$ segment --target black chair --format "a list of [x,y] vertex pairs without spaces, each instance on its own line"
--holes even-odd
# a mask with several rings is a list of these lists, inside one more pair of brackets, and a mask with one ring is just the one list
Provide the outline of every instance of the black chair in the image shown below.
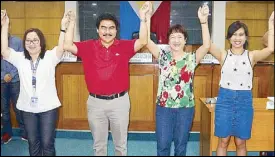
[[[151,31],[150,36],[151,40],[156,44],[158,44],[157,36],[156,33],[152,32]],[[139,37],[139,32],[134,32],[132,35],[132,39],[138,39]]]

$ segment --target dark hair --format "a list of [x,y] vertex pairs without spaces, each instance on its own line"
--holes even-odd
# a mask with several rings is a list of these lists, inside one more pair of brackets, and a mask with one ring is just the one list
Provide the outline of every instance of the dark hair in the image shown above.
[[183,26],[178,24],[171,26],[168,31],[167,35],[167,39],[169,40],[169,36],[173,33],[182,33],[184,36],[185,40],[187,40],[188,36],[187,32]]
[[[228,28],[227,36],[226,39],[228,40],[232,37],[235,32],[241,28],[243,28],[245,32],[245,34],[248,38],[248,29],[247,26],[243,23],[239,21],[236,21],[232,23]],[[248,39],[245,41],[245,44],[243,46],[244,49],[247,49],[248,47]],[[229,46],[232,47],[232,45]]]
[[98,30],[99,28],[100,22],[103,20],[110,20],[114,22],[117,30],[118,30],[119,24],[118,20],[117,19],[113,14],[108,13],[104,13],[102,14],[98,17],[96,21],[96,26]]
[[46,49],[46,42],[45,38],[43,34],[39,29],[35,28],[32,28],[28,29],[25,33],[23,38],[23,42],[24,52],[25,58],[31,60],[31,57],[29,53],[26,48],[25,44],[26,38],[28,33],[35,32],[38,36],[40,41],[41,51],[39,55],[40,58],[43,59],[45,55]]

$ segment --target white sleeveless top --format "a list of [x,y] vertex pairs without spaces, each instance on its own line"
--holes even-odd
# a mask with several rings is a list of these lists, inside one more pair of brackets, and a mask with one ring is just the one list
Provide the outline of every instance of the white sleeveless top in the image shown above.
[[237,55],[232,53],[230,49],[228,52],[224,62],[221,69],[221,73],[220,86],[224,88],[235,90],[251,90],[252,88],[253,70],[250,59],[249,60],[248,50],[245,50],[241,55]]

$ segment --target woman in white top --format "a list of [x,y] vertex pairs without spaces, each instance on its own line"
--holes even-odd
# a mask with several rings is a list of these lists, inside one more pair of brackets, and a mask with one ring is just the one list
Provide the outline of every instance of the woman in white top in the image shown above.
[[253,75],[253,68],[256,63],[268,57],[274,50],[274,11],[269,19],[268,25],[269,29],[268,34],[268,46],[261,50],[247,51],[248,41],[247,42],[248,33],[248,28],[244,23],[237,21],[231,24],[228,29],[227,38],[231,44],[231,48],[228,51],[219,49],[213,44],[211,44],[210,53],[217,59],[218,59],[222,67],[221,72],[220,87],[215,110],[215,136],[219,137],[217,149],[217,156],[226,156],[227,150],[231,135],[235,138],[236,151],[238,156],[243,156],[247,154],[246,145],[246,140],[251,139],[251,131],[254,111],[252,103],[252,92],[251,90],[253,85],[252,81]]
[[24,49],[24,53],[16,53],[13,49],[8,47],[8,31],[9,19],[6,13],[6,10],[1,10],[1,53],[4,59],[11,63],[18,69],[20,81],[20,92],[16,107],[22,111],[22,115],[27,135],[29,146],[29,152],[31,156],[55,156],[55,150],[54,144],[55,140],[55,131],[58,115],[58,109],[61,105],[57,95],[55,80],[55,66],[59,63],[64,51],[63,48],[64,34],[69,19],[67,15],[69,12],[63,18],[61,24],[61,30],[57,47],[55,47],[51,50],[46,50],[45,38],[42,32],[36,28],[29,29],[25,32],[23,41]]

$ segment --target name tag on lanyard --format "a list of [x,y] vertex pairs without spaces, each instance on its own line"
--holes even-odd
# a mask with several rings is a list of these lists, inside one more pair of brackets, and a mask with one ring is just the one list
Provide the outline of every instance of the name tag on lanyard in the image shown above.
[[38,58],[36,64],[34,65],[32,60],[30,61],[32,73],[32,89],[33,93],[31,94],[33,94],[31,98],[30,104],[32,107],[36,107],[38,104],[38,99],[36,91],[36,86],[37,88],[36,83],[37,83],[36,78],[36,73],[37,69],[40,59],[41,58]]

